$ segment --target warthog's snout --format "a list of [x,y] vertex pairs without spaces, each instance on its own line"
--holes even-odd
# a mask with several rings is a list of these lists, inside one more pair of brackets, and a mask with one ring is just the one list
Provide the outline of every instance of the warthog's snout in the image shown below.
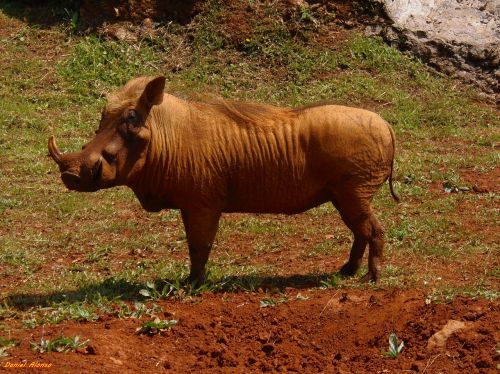
[[103,187],[102,178],[104,161],[102,156],[95,152],[88,152],[84,149],[82,152],[68,153],[61,153],[56,144],[54,137],[50,136],[48,143],[48,149],[50,155],[58,165],[61,172],[61,178],[66,187],[71,190],[82,191],[95,191]]
[[70,172],[63,172],[61,175],[63,182],[69,189],[74,190],[78,190],[80,183],[81,179],[80,176],[74,173]]

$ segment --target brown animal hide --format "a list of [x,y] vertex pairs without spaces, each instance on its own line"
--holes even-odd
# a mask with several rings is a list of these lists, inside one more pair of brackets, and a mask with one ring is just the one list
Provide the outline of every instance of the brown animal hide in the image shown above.
[[140,77],[130,81],[119,91],[109,96],[95,138],[77,153],[60,154],[53,138],[49,138],[49,152],[60,168],[63,181],[70,190],[89,191],[126,184],[133,190],[144,208],[150,212],[169,208],[180,209],[187,235],[191,260],[190,281],[203,282],[205,266],[217,229],[220,216],[222,212],[299,213],[329,201],[336,207],[345,223],[355,235],[349,260],[340,271],[345,275],[354,275],[359,268],[366,246],[369,246],[369,269],[363,280],[377,280],[383,251],[383,231],[371,208],[372,197],[388,178],[392,195],[397,199],[392,189],[392,171],[395,147],[394,132],[379,115],[365,110],[334,105],[314,105],[298,109],[280,108],[262,104],[221,101],[213,102],[189,102],[164,93],[165,78]]

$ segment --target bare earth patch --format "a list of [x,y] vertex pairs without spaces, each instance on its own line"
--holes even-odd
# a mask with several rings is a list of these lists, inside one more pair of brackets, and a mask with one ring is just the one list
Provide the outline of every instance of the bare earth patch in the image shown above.
[[[328,291],[302,290],[298,299],[297,289],[287,289],[288,301],[272,308],[261,308],[259,302],[266,295],[256,294],[206,294],[189,302],[160,302],[165,311],[161,318],[179,320],[172,329],[154,336],[137,335],[136,328],[141,325],[137,319],[119,320],[104,315],[97,323],[82,323],[66,322],[56,326],[39,327],[33,330],[13,331],[11,335],[22,343],[10,351],[12,356],[0,362],[4,365],[8,362],[40,362],[53,364],[51,372],[79,372],[90,369],[94,372],[189,372],[195,370],[211,370],[215,372],[256,371],[328,372],[336,373],[355,372],[398,372],[402,370],[413,372],[450,372],[457,370],[486,373],[495,373],[499,357],[495,345],[500,339],[500,310],[498,302],[474,301],[460,297],[447,304],[425,304],[425,294],[419,291],[332,290]],[[75,353],[59,354],[55,353],[37,354],[29,348],[29,342],[42,338],[52,339],[61,335],[70,336],[78,335],[91,341],[90,346]],[[432,335],[441,330],[450,319],[467,321],[469,327],[450,335],[442,348],[427,349],[427,344]],[[393,331],[406,345],[397,360],[385,359],[380,352],[388,347],[387,336]]]

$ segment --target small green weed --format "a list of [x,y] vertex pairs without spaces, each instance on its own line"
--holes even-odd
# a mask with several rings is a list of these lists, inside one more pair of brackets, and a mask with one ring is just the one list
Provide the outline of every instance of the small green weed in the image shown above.
[[49,307],[40,307],[32,308],[22,313],[23,317],[23,327],[31,329],[39,325],[50,324],[57,324],[67,320],[71,320],[93,322],[99,320],[99,315],[106,314],[110,314],[120,318],[139,318],[144,315],[151,316],[160,313],[163,309],[154,303],[149,306],[140,302],[135,302],[132,306],[122,301],[110,301],[103,297],[96,297],[92,300],[84,303],[79,302],[71,304],[64,303],[54,304]]
[[404,347],[404,341],[398,342],[398,339],[395,333],[391,333],[389,336],[389,350],[387,351],[382,350],[381,353],[384,357],[390,358],[394,359],[398,357],[402,351]]
[[78,27],[79,15],[79,11],[74,9],[70,9],[64,8],[69,24],[69,27],[72,32],[76,32]]
[[16,346],[20,344],[19,343],[17,340],[13,339],[8,339],[0,336],[0,358],[9,356],[7,350]]
[[161,333],[162,331],[169,330],[173,326],[177,324],[177,320],[161,320],[156,317],[154,321],[146,321],[142,323],[141,327],[136,330],[137,334],[155,335]]
[[283,303],[288,302],[288,297],[285,296],[277,299],[273,298],[266,298],[261,300],[260,303],[260,307],[262,308],[275,307]]
[[79,336],[74,337],[60,337],[53,340],[45,339],[42,336],[39,343],[30,342],[31,349],[40,353],[53,352],[65,353],[79,349],[86,348],[90,340],[81,341]]
[[263,282],[263,278],[258,276],[246,276],[246,277],[233,280],[235,279],[227,280],[223,280],[228,277],[224,277],[222,281],[225,285],[224,289],[235,291],[255,292],[262,286]]
[[171,294],[178,294],[182,288],[179,280],[174,283],[167,283],[163,286],[161,290],[158,290],[156,286],[153,282],[146,282],[146,288],[139,290],[139,294],[145,297],[149,300],[156,300],[168,298]]
[[321,280],[320,284],[320,288],[324,289],[337,288],[341,285],[342,280],[342,276],[339,274],[335,273],[330,277],[325,280]]
[[148,307],[145,303],[135,302],[132,308],[127,303],[121,302],[119,304],[113,307],[113,314],[120,318],[139,318],[144,315],[151,316],[159,313],[163,311],[163,309],[157,305],[153,303],[151,307]]
[[66,320],[85,321],[90,322],[95,321],[99,318],[97,314],[97,307],[83,303],[75,303],[71,304],[65,303],[55,304],[53,306],[37,308],[30,310],[27,314],[29,318],[23,319],[23,325],[27,328],[33,328],[39,325],[48,324],[57,324]]
[[463,288],[465,287],[457,288],[433,289],[431,293],[426,296],[425,301],[426,304],[437,303],[449,303],[453,302],[454,298],[459,295],[463,295],[469,297],[473,299],[482,298],[489,300],[495,300],[500,297],[500,293],[498,290],[486,288],[484,285],[477,285],[473,287]]
[[[213,291],[218,289],[222,286],[208,281],[199,286],[189,285],[184,285],[181,280],[182,277],[178,277],[172,282],[166,282],[159,290],[153,282],[146,282],[146,288],[140,290],[139,293],[143,296],[152,301],[161,299],[174,298],[181,300],[186,297],[197,296],[205,292]],[[206,276],[210,276],[208,272]]]

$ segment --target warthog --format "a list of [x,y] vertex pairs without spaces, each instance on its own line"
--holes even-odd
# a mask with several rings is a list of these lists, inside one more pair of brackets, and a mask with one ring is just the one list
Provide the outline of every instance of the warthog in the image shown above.
[[186,101],[164,93],[165,77],[141,77],[130,80],[119,92],[109,95],[95,137],[78,152],[61,154],[52,135],[48,142],[49,153],[60,168],[62,180],[69,190],[87,192],[125,184],[132,189],[145,210],[155,212],[164,209],[180,209],[186,233],[191,263],[189,281],[200,284],[205,278],[205,267],[222,212],[278,213],[293,214],[302,212],[329,201],[336,207],[345,223],[355,235],[348,262],[340,270],[342,275],[353,276],[359,268],[365,249],[369,244],[368,269],[363,281],[376,281],[379,276],[384,243],[383,230],[371,207],[372,196],[388,178],[392,196],[397,200],[392,187],[392,174],[395,145],[394,133],[389,125],[378,115],[365,110],[335,105],[315,105],[296,109],[282,108],[262,104],[225,101],[204,102]]

